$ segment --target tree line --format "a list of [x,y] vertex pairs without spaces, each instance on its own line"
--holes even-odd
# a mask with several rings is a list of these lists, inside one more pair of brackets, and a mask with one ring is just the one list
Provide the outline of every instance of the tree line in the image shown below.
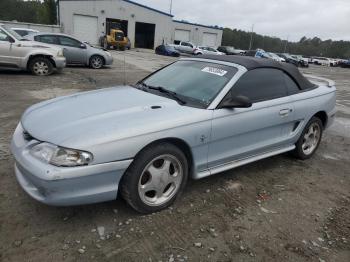
[[317,37],[311,38],[303,37],[297,42],[291,42],[275,37],[266,36],[255,33],[248,32],[236,29],[224,28],[222,40],[222,45],[227,46],[233,46],[237,49],[241,49],[245,50],[249,49],[251,36],[252,34],[252,45],[251,49],[255,49],[260,48],[270,52],[298,54],[308,56],[321,56],[335,58],[339,58],[350,59],[350,41],[332,41],[331,39],[323,40]]
[[19,22],[23,22],[43,24],[57,24],[57,13],[56,0],[42,0],[44,1],[36,0],[25,1],[21,0],[0,0],[0,20],[11,21],[15,20]]

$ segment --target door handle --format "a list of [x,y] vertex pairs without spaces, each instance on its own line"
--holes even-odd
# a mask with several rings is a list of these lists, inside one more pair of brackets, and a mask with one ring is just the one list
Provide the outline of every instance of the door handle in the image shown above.
[[291,111],[292,113],[292,109],[283,109],[279,111],[279,115],[282,116],[288,116]]

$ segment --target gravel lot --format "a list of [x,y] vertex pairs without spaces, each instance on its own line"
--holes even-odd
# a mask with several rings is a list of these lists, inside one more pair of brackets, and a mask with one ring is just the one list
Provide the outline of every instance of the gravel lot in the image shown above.
[[112,67],[99,70],[77,67],[66,68],[61,74],[55,74],[49,77],[37,77],[21,72],[0,71],[0,261],[191,261],[350,261],[350,69],[318,67],[312,66],[304,71],[335,80],[338,89],[337,98],[338,113],[335,124],[325,132],[323,140],[315,156],[307,161],[296,160],[286,154],[267,159],[198,181],[190,181],[182,197],[171,208],[159,213],[145,216],[137,214],[121,200],[101,204],[63,208],[46,206],[31,199],[17,184],[13,168],[14,161],[9,151],[10,139],[23,111],[29,106],[43,100],[67,94],[128,83],[134,83],[152,71],[177,59],[158,56],[148,52],[112,52],[116,60]]

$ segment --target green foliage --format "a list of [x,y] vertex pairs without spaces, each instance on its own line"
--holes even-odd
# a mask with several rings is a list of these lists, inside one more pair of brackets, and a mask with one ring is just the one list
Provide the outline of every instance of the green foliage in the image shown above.
[[[276,37],[265,36],[253,33],[253,38],[252,49],[262,48],[266,51],[281,53],[286,52],[294,54],[299,54],[309,56],[320,56],[349,59],[350,55],[350,41],[332,41],[331,39],[323,41],[317,37],[312,38],[303,37],[297,42],[288,42]],[[222,45],[227,46],[233,46],[236,48],[245,50],[249,48],[251,33],[235,29],[226,28],[223,30]]]
[[0,20],[10,21],[15,20],[21,22],[35,23],[44,24],[57,24],[56,0],[43,0],[45,1],[35,0],[26,1],[20,0],[0,0]]

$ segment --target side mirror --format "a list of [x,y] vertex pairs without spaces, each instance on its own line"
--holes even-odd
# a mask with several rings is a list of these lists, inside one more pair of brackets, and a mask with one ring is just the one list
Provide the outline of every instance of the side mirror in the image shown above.
[[219,106],[219,108],[248,108],[252,106],[252,103],[248,97],[239,95],[239,96],[234,97],[232,98],[228,98],[222,101],[222,102]]
[[87,48],[85,44],[82,43],[80,46],[81,49],[86,49]]
[[11,43],[14,43],[15,41],[12,37],[8,37],[8,41]]

